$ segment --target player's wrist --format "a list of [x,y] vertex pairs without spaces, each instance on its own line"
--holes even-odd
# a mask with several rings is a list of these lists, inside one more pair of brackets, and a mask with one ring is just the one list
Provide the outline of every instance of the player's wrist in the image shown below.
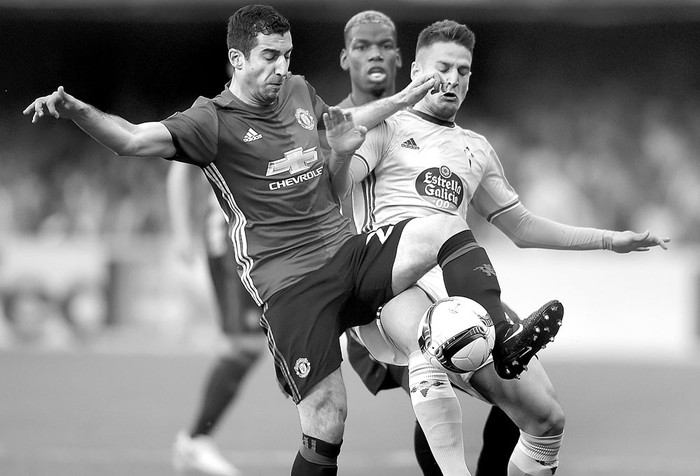
[[348,151],[350,150],[340,151],[336,151],[335,149],[331,149],[334,155],[336,160],[339,161],[343,162],[351,160],[354,155],[355,151],[356,150]]
[[615,232],[610,230],[603,230],[602,241],[602,245],[604,250],[613,250],[613,237]]
[[96,116],[96,109],[88,104],[80,100],[76,100],[75,103],[71,104],[69,108],[67,108],[65,114],[66,118],[70,119],[78,123],[84,123],[89,121]]
[[412,107],[419,99],[407,93],[398,97],[397,97],[393,103],[396,111],[397,112],[404,109]]

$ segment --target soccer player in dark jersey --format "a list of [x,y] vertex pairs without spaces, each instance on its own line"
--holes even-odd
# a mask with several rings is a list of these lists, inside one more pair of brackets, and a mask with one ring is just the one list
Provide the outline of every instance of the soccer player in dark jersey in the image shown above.
[[258,359],[264,347],[264,337],[259,324],[260,309],[243,288],[237,272],[233,246],[228,236],[226,219],[211,189],[198,168],[181,162],[171,162],[167,179],[168,206],[170,213],[176,254],[186,266],[193,267],[200,249],[205,248],[207,264],[216,301],[220,328],[227,341],[225,350],[216,360],[206,380],[202,397],[194,422],[188,430],[182,430],[177,434],[173,448],[173,464],[176,470],[183,472],[194,471],[217,476],[238,476],[241,472],[222,455],[215,444],[212,436],[224,414],[235,399],[248,372]]
[[[296,404],[303,440],[292,467],[292,475],[336,475],[347,410],[346,392],[340,368],[342,358],[339,337],[348,328],[373,322],[377,309],[439,264],[449,294],[468,297],[480,303],[491,315],[496,331],[494,366],[502,379],[514,379],[523,372],[527,363],[558,329],[543,334],[537,332],[544,321],[561,321],[564,307],[557,301],[548,302],[520,324],[509,323],[500,304],[500,288],[496,275],[477,271],[492,266],[484,249],[478,245],[462,217],[438,215],[406,220],[368,233],[355,234],[351,221],[340,213],[338,198],[350,185],[348,170],[353,154],[362,143],[368,130],[398,111],[416,103],[439,84],[434,75],[416,75],[411,83],[397,94],[348,111],[326,105],[305,78],[289,74],[292,40],[289,22],[274,9],[265,5],[250,5],[237,10],[228,21],[228,59],[233,69],[232,80],[215,99],[199,98],[190,109],[161,121],[135,124],[117,116],[107,114],[67,93],[62,86],[51,94],[37,98],[24,111],[35,122],[46,116],[68,119],[119,156],[163,157],[196,165],[202,168],[226,216],[243,285],[263,311],[261,320],[275,364],[278,381]],[[326,158],[320,150],[325,140],[333,151]]]
[[[397,31],[394,23],[386,14],[368,9],[351,17],[344,27],[344,47],[340,56],[340,67],[349,73],[351,81],[351,93],[337,106],[345,109],[362,105],[377,99],[394,95],[396,72],[402,65],[402,57],[397,44]],[[508,461],[520,434],[519,429],[499,407],[492,406],[483,431],[483,444],[475,476],[506,476]],[[359,341],[355,339],[353,333],[347,333],[347,348],[349,361],[368,389],[375,395],[382,390],[401,388],[409,395],[408,366],[399,366],[377,361]],[[416,421],[414,432],[414,449],[417,460],[424,476],[442,476],[441,471],[434,457],[420,424]],[[517,321],[517,315],[504,304],[504,308],[511,319]],[[345,214],[353,213],[344,201]]]

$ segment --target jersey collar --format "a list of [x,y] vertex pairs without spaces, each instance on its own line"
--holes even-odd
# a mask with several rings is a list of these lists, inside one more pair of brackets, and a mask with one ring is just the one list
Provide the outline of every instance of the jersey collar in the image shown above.
[[231,92],[229,88],[230,84],[230,80],[225,86],[224,90],[212,100],[217,106],[222,107],[231,107],[233,103],[237,102],[237,98]]
[[278,102],[279,98],[274,101],[271,105],[265,106],[252,106],[245,103],[232,93],[229,88],[231,82],[229,81],[222,92],[213,99],[214,104],[223,108],[240,108],[258,111],[271,111],[275,109]]
[[421,118],[422,119],[435,124],[438,125],[452,128],[455,127],[455,123],[451,121],[447,121],[439,119],[433,116],[427,114],[421,111],[416,110],[412,108],[408,108],[407,111]]

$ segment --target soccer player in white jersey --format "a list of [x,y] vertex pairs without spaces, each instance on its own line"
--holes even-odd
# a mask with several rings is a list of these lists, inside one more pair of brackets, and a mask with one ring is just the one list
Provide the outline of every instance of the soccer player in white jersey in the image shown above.
[[[340,67],[349,73],[351,84],[351,93],[337,106],[344,109],[362,105],[377,99],[390,96],[395,93],[395,80],[397,71],[402,65],[402,56],[397,44],[397,31],[394,22],[384,13],[372,10],[368,10],[357,13],[349,19],[344,28],[344,47],[340,56]],[[479,458],[476,476],[505,476],[509,456],[518,438],[518,429],[502,410],[493,405],[485,423],[483,433],[483,445]],[[407,367],[378,362],[359,341],[353,337],[354,333],[348,333],[347,358],[369,391],[375,395],[380,391],[395,388],[402,388],[409,394]],[[414,453],[424,476],[438,476],[442,474],[433,456],[420,424],[416,422],[414,430]],[[504,308],[511,319],[518,319],[513,311],[503,304]],[[348,208],[347,213],[351,213],[348,200],[342,204]]]
[[[425,97],[412,108],[399,112],[368,133],[365,142],[356,152],[350,165],[356,226],[360,232],[368,232],[403,219],[441,214],[465,216],[469,205],[508,236],[517,246],[575,250],[609,249],[616,252],[645,251],[656,245],[666,248],[667,238],[660,238],[649,233],[619,232],[563,225],[532,214],[523,205],[505,177],[497,155],[484,137],[455,125],[454,119],[467,93],[471,71],[474,35],[465,25],[447,20],[431,24],[420,33],[410,75],[438,73],[442,79],[439,89]],[[446,374],[431,366],[419,351],[416,337],[418,320],[431,303],[447,295],[440,269],[435,268],[413,287],[397,296],[384,307],[379,321],[356,329],[360,337],[379,360],[408,366],[412,404],[444,475],[469,475],[464,459],[460,407],[447,377],[471,394],[503,408],[522,431],[509,463],[508,475],[551,475],[556,470],[564,426],[564,413],[556,398],[554,389],[538,359],[532,359],[528,370],[517,380],[500,380],[490,362],[472,374]],[[496,273],[491,267],[483,273]]]

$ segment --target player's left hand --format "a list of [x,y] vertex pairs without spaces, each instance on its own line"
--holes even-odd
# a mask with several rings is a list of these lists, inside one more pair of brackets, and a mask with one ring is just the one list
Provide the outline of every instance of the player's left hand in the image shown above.
[[330,107],[327,113],[324,113],[323,118],[326,130],[326,135],[329,145],[338,156],[351,156],[364,142],[367,131],[365,126],[355,124],[351,112],[343,110],[337,107]]
[[658,246],[665,250],[668,249],[668,244],[671,238],[664,238],[654,235],[649,231],[638,233],[630,231],[625,231],[619,232],[615,231],[612,237],[612,250],[618,253],[627,253],[635,251],[649,251],[651,247]]

